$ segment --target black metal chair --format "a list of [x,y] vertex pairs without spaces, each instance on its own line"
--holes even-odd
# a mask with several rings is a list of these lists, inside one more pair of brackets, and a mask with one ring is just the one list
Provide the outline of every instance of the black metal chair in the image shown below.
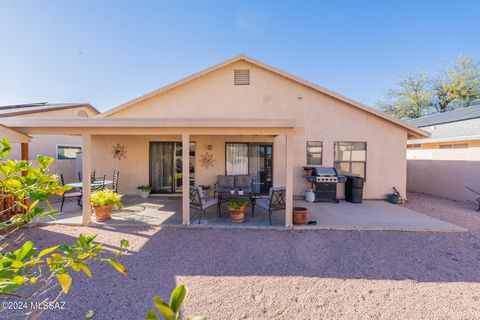
[[200,212],[199,220],[200,224],[202,216],[208,208],[218,205],[218,200],[215,198],[205,198],[202,188],[194,186],[190,186],[190,207],[194,209],[195,211],[191,217],[192,218]]
[[92,186],[91,188],[92,192],[95,191],[99,190],[103,190],[105,187],[105,185],[106,175],[103,175],[103,177],[92,177]]
[[112,190],[117,193],[118,193],[118,187],[119,175],[119,171],[115,171],[113,172],[112,181]]
[[[79,171],[78,174],[79,182],[83,182],[83,172]],[[95,171],[96,170],[92,171],[91,176],[91,177],[92,182],[95,176]]]
[[272,223],[271,216],[274,211],[285,210],[286,202],[286,188],[282,186],[283,187],[271,187],[269,193],[269,198],[256,198],[255,204],[264,209],[268,211],[269,216],[269,220],[270,226]]
[[[61,205],[60,210],[60,212],[62,212],[64,204],[66,200],[75,199],[80,207],[82,207],[82,192],[80,191],[70,191],[63,192]],[[60,185],[63,186],[65,185],[64,180],[63,174],[60,174]]]

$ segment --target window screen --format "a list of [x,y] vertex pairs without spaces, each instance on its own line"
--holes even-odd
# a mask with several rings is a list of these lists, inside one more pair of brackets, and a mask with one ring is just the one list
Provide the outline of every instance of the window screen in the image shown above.
[[335,142],[334,147],[334,165],[339,175],[354,175],[366,178],[366,157],[367,147],[366,142]]

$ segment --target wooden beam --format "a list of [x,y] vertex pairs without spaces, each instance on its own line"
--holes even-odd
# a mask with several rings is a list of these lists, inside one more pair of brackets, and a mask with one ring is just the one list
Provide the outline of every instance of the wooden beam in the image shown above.
[[[29,144],[27,143],[23,143],[22,141],[21,146],[21,160],[25,160],[28,161],[29,159]],[[22,171],[22,176],[26,176],[27,175],[27,171]]]
[[293,136],[291,133],[287,133],[286,135],[286,167],[285,165],[286,171],[286,194],[285,217],[285,227],[292,227],[293,223],[293,158],[294,152],[293,147]]
[[21,143],[21,160],[29,160],[29,144],[27,143]]
[[182,217],[182,221],[185,226],[190,224],[190,191],[189,170],[190,166],[189,162],[190,158],[189,153],[189,142],[190,137],[189,133],[184,132],[182,135],[182,210],[183,214]]
[[83,191],[82,200],[82,224],[89,224],[91,221],[91,207],[90,203],[91,187],[91,179],[92,163],[91,165],[92,157],[92,149],[91,134],[82,134],[83,141],[82,152],[82,193]]

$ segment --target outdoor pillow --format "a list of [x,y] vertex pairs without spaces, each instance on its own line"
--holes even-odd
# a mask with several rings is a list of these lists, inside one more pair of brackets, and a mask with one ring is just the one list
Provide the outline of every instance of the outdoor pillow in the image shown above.
[[252,177],[248,175],[236,175],[234,179],[235,181],[235,187],[238,188],[250,188],[251,186]]
[[217,180],[217,184],[219,187],[223,187],[234,188],[234,176],[232,176],[218,175]]

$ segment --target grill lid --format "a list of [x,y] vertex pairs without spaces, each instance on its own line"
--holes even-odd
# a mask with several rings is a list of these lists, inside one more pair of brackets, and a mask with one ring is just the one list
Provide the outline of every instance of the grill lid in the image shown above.
[[337,172],[336,172],[335,168],[329,167],[314,167],[314,175],[317,176],[321,176],[325,177],[328,176],[333,177],[337,176]]

